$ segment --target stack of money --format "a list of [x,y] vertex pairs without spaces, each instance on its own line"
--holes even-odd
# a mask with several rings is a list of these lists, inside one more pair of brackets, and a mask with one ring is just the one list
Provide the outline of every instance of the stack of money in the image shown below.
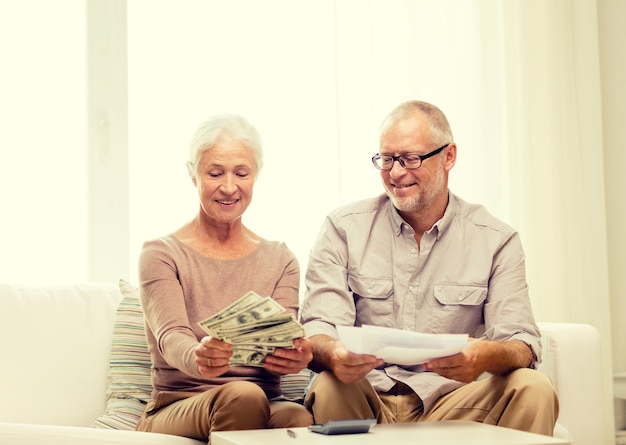
[[229,362],[229,365],[262,366],[266,356],[272,353],[276,347],[289,348],[293,347],[293,340],[304,336],[304,329],[293,314],[286,314],[284,308],[270,297],[262,297],[251,291],[220,312],[198,323],[207,334],[229,343],[233,346],[233,354]]

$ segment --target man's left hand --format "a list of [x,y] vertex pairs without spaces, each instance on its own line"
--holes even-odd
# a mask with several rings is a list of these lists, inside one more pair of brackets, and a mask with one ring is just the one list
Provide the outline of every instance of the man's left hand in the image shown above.
[[533,359],[532,352],[527,344],[519,340],[499,341],[480,340],[471,343],[460,353],[446,357],[438,358],[423,364],[424,370],[435,372],[447,378],[467,383],[474,381],[484,372],[501,375],[508,373],[515,369],[529,366]]
[[437,358],[423,364],[424,370],[435,372],[447,378],[467,383],[471,382],[477,379],[485,370],[484,366],[480,364],[481,350],[480,341],[469,345],[461,352],[447,357]]

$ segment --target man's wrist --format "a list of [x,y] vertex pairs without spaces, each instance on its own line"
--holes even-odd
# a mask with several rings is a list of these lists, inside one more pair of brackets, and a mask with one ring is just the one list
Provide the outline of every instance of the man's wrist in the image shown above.
[[314,335],[308,339],[311,341],[313,358],[309,365],[310,369],[316,372],[320,372],[324,370],[332,370],[332,359],[334,352],[336,340],[328,335],[322,334]]

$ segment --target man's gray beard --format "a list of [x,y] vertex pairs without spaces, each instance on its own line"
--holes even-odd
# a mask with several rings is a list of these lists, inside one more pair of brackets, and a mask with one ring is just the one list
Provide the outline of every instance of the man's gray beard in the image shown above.
[[[399,200],[391,193],[387,189],[387,193],[396,209],[403,212],[417,212],[428,208],[434,204],[438,195],[445,187],[445,180],[443,171],[439,169],[435,182],[429,190],[420,190],[420,193],[416,196],[405,198]],[[402,201],[402,204],[398,201]]]
[[424,206],[422,196],[420,195],[414,197],[398,200],[395,196],[388,193],[393,204],[399,211],[406,212],[411,212],[423,210]]

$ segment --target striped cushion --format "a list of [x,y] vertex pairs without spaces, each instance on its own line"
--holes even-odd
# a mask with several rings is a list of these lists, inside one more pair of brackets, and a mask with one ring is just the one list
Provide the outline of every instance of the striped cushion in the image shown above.
[[309,383],[314,374],[310,369],[306,368],[295,374],[290,374],[281,376],[281,382],[282,396],[287,400],[302,403]]
[[124,430],[135,430],[137,424],[142,414],[145,404],[139,400],[132,398],[110,398],[107,403],[107,409],[105,413],[99,417],[92,425],[93,428]]
[[140,303],[137,289],[125,281],[120,279],[119,285],[123,298],[118,307],[114,327],[111,352],[109,365],[106,412],[95,421],[93,426],[99,428],[128,429],[134,430],[137,422],[141,415],[146,402],[151,398],[151,360],[146,340],[143,312]]

